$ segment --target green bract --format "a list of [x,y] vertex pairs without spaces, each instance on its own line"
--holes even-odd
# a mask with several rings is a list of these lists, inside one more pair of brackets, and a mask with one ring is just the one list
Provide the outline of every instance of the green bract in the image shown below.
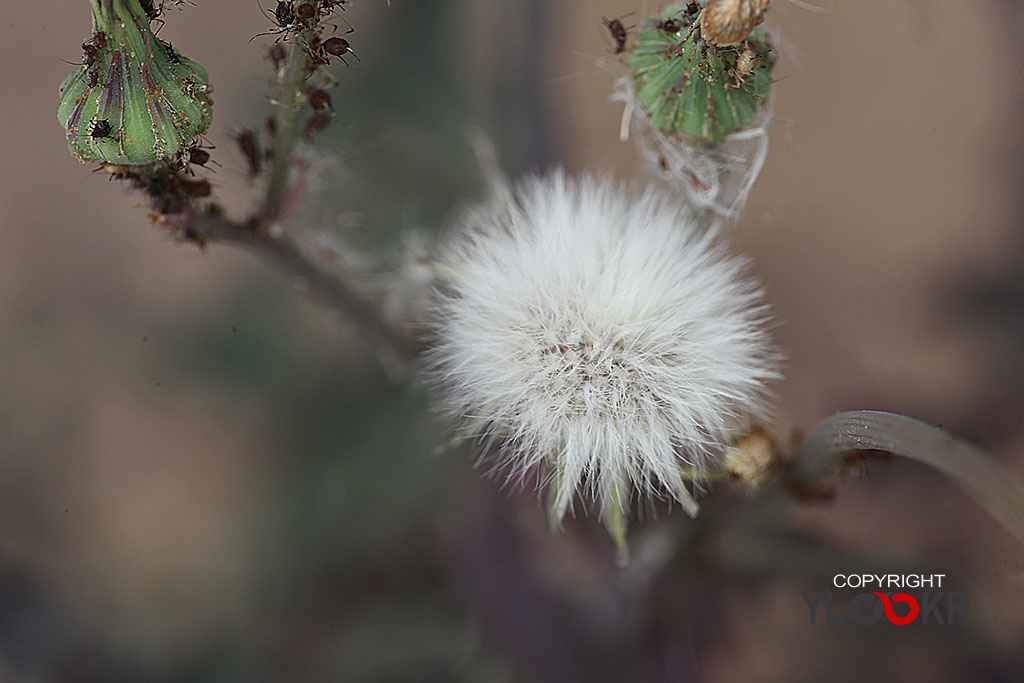
[[714,47],[700,38],[699,19],[702,9],[691,14],[684,6],[671,6],[660,18],[648,21],[638,34],[635,48],[627,56],[636,98],[648,114],[655,128],[712,143],[718,142],[725,136],[752,124],[765,103],[771,84],[771,72],[775,59],[770,46],[759,30],[755,29],[747,39],[727,47]]
[[151,32],[149,19],[138,0],[91,0],[93,35],[83,45],[85,53],[84,64],[61,84],[58,120],[65,129],[70,153],[83,161],[101,161],[122,165],[148,164],[174,154],[185,144],[207,129],[213,115],[206,72],[201,66],[177,53],[169,43],[160,40]]

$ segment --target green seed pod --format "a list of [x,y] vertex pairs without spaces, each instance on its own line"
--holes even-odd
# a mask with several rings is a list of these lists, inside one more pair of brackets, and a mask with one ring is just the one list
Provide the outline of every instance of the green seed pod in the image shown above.
[[636,46],[627,56],[636,99],[648,114],[654,127],[664,132],[681,134],[695,140],[716,144],[725,136],[753,124],[766,101],[771,85],[771,71],[775,61],[771,47],[758,29],[754,29],[746,40],[726,47],[715,47],[701,38],[700,19],[704,3],[690,3],[688,7],[670,6],[661,17],[647,22],[637,37]]
[[65,129],[70,153],[83,161],[102,161],[120,165],[148,164],[175,154],[187,143],[207,129],[213,115],[206,71],[198,64],[177,53],[171,45],[157,38],[150,29],[149,18],[138,0],[91,0],[93,36],[83,44],[85,62],[61,84],[58,120]]

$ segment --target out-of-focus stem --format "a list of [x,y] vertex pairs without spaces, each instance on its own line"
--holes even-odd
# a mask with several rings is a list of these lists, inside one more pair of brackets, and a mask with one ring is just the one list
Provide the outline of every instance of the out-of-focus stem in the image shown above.
[[[336,320],[355,327],[360,337],[381,356],[382,361],[393,369],[408,370],[416,359],[416,348],[385,320],[375,306],[342,280],[322,267],[293,241],[271,226],[281,220],[290,194],[289,175],[304,112],[301,95],[311,71],[310,43],[317,34],[317,26],[303,30],[292,40],[287,73],[279,87],[273,160],[263,205],[247,221],[234,221],[186,204],[176,194],[168,205],[155,200],[158,222],[174,231],[179,238],[202,245],[216,242],[234,245],[256,255],[279,272]],[[91,0],[94,30],[108,30],[106,26],[116,19],[127,23],[133,16],[148,22],[138,0]],[[129,173],[138,187],[152,188],[150,170]]]
[[301,113],[297,108],[298,98],[303,84],[309,74],[310,66],[309,41],[314,37],[315,31],[306,29],[292,43],[289,53],[289,65],[285,80],[281,89],[275,129],[274,152],[264,205],[261,215],[272,222],[280,214],[286,195],[292,155],[298,136]]
[[326,272],[305,255],[296,243],[286,237],[274,235],[255,222],[244,223],[189,210],[183,213],[163,217],[163,223],[179,231],[188,238],[201,244],[216,242],[233,245],[254,253],[278,271],[316,303],[340,320],[355,327],[365,342],[399,370],[408,370],[416,358],[416,350],[378,314],[377,309],[343,281]]
[[799,483],[814,483],[833,468],[842,455],[857,450],[879,450],[906,457],[928,464],[951,477],[1023,543],[1024,541],[1024,488],[990,456],[936,427],[909,417],[881,411],[850,411],[836,414],[819,423],[796,453],[792,463],[792,474]]

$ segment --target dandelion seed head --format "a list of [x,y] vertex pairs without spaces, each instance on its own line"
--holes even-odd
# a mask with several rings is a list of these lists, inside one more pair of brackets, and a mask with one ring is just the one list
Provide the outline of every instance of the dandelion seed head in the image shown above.
[[727,256],[701,228],[686,205],[651,189],[637,196],[610,181],[584,177],[575,181],[558,172],[532,179],[494,201],[465,213],[438,266],[447,275],[438,292],[428,368],[444,408],[484,443],[484,454],[515,477],[542,467],[553,490],[552,505],[559,520],[580,491],[599,501],[602,512],[629,499],[628,487],[643,494],[670,495],[692,512],[696,509],[683,472],[702,471],[709,459],[720,455],[733,432],[764,413],[766,383],[777,376],[777,356],[765,330],[766,312],[759,289],[745,278],[743,260]]

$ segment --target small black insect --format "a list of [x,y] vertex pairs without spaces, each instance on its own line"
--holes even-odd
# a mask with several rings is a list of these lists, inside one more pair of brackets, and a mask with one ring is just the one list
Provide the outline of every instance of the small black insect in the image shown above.
[[249,175],[251,177],[258,176],[262,169],[262,156],[255,132],[249,129],[244,129],[235,135],[235,140],[239,150],[247,162]]
[[184,170],[191,175],[195,175],[192,166],[199,166],[209,170],[213,170],[206,164],[211,163],[219,167],[221,165],[212,159],[209,150],[215,148],[212,146],[204,146],[200,144],[200,140],[196,139],[189,145],[180,150],[177,157],[177,163],[176,168],[179,170]]
[[294,22],[295,17],[290,2],[279,1],[274,12],[274,16],[277,23],[281,28],[289,26]]
[[322,45],[323,49],[329,54],[340,57],[349,52],[351,52],[351,48],[348,41],[339,37],[333,37],[326,40]]
[[[288,2],[281,0],[277,4],[272,13],[261,7],[261,11],[270,18],[277,26],[268,31],[257,34],[250,39],[250,41],[260,36],[267,35],[277,35],[278,37],[275,42],[288,39],[293,33],[297,33],[306,27],[306,22],[297,12],[294,2]],[[309,19],[315,20],[317,13],[316,8],[308,3],[302,3],[299,7],[303,16],[309,15]]]
[[155,6],[153,0],[140,0],[141,6],[149,19],[152,20],[159,16],[161,8]]
[[310,105],[314,110],[330,109],[332,105],[331,96],[324,90],[319,88],[315,88],[308,91],[307,98]]
[[295,8],[294,15],[297,19],[305,23],[315,18],[316,14],[316,9],[311,3],[302,3]]
[[99,119],[94,124],[90,132],[90,136],[94,139],[109,138],[112,131],[110,123],[105,119]]
[[203,166],[210,160],[211,156],[209,152],[203,149],[196,148],[189,151],[188,154],[188,163]]
[[354,53],[349,42],[345,39],[340,37],[334,36],[320,43],[316,38],[310,43],[310,53],[312,60],[315,64],[328,64],[330,60],[330,56],[335,56],[348,66],[348,62],[343,58],[347,54],[351,54],[358,59],[358,55]]
[[677,33],[683,28],[678,22],[673,19],[669,19],[667,20],[660,20],[655,23],[655,28],[658,30],[669,33]]
[[180,64],[181,62],[180,58],[171,43],[163,41],[160,41],[163,48],[167,56],[170,61],[176,64]]
[[616,43],[615,54],[620,54],[626,51],[626,44],[628,35],[627,31],[620,18],[610,19],[602,17],[602,21],[608,29],[613,39]]
[[285,63],[288,57],[288,49],[283,45],[279,43],[276,43],[268,49],[267,57],[273,64],[275,69],[280,70]]
[[97,60],[99,52],[99,48],[91,42],[83,42],[82,46],[84,54],[84,64],[89,67],[93,66]]

